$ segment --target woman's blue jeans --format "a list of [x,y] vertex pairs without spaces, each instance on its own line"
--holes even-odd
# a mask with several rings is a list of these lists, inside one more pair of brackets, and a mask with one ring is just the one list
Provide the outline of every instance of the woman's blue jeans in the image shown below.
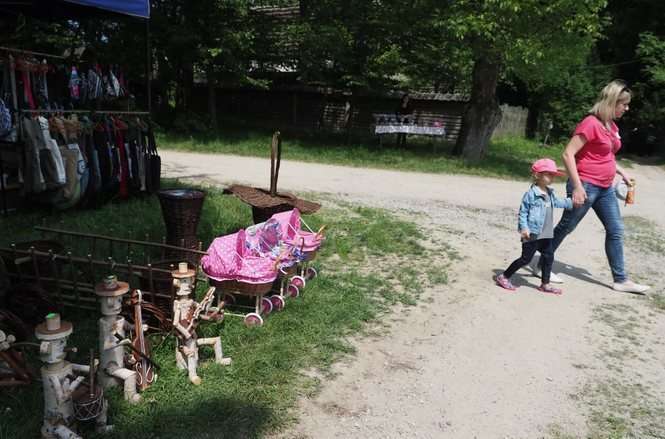
[[[586,201],[582,206],[564,211],[561,219],[555,228],[552,245],[555,252],[566,236],[571,233],[586,214],[592,208],[604,226],[606,232],[605,239],[605,249],[614,282],[624,282],[627,278],[624,267],[623,239],[624,231],[624,226],[615,192],[614,186],[603,188],[587,182],[582,182],[587,195]],[[567,195],[571,198],[573,189],[572,181],[568,180],[566,187]]]

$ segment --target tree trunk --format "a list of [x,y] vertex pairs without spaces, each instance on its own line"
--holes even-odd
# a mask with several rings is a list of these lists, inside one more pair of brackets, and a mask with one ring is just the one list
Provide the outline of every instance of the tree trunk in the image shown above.
[[453,152],[454,155],[462,155],[466,160],[475,161],[482,159],[487,151],[492,133],[501,119],[501,113],[496,96],[496,91],[499,75],[500,65],[485,58],[480,58],[475,61],[473,70],[471,98],[462,120],[462,127]]
[[180,70],[179,87],[180,91],[176,103],[176,107],[178,112],[184,113],[190,110],[194,76],[193,71],[193,63],[187,62],[181,66]]
[[217,106],[216,91],[217,84],[214,75],[213,69],[209,68],[206,73],[207,84],[208,92],[208,107],[209,115],[211,126],[214,130],[218,130]]

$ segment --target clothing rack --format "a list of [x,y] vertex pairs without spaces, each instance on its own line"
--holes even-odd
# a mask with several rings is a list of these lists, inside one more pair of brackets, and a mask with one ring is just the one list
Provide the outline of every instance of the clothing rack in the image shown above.
[[0,46],[0,50],[7,52],[26,55],[49,58],[58,59],[63,59],[61,60],[67,59],[65,56],[55,55],[44,53],[17,49]]
[[107,114],[130,115],[149,115],[150,113],[146,111],[126,111],[118,110],[120,111],[106,110],[54,110],[50,109],[38,110],[23,109],[19,112],[26,113],[45,113],[80,114],[90,113],[95,114]]
[[[78,110],[42,109],[19,109],[18,99],[18,95],[16,87],[16,78],[13,68],[10,72],[10,83],[13,107],[12,113],[16,116],[16,120],[18,135],[21,135],[22,118],[17,116],[25,114],[88,114],[92,116],[96,114],[103,115],[126,115],[145,116],[150,117],[151,111],[106,110],[84,109]],[[3,176],[5,169],[5,161],[2,155],[2,150],[11,149],[18,151],[21,156],[21,162],[24,163],[25,159],[23,156],[23,142],[18,141],[15,145],[4,142],[0,146],[0,183],[0,213],[6,215],[8,212],[8,205],[7,192],[10,188],[6,187]],[[22,55],[59,60],[63,60],[74,59],[71,57],[57,55],[0,46],[0,57],[5,58],[10,62],[12,62],[13,57]],[[150,95],[149,90],[150,79],[148,76],[148,96]],[[149,71],[149,64],[147,64],[147,71]],[[147,104],[150,108],[150,99]]]

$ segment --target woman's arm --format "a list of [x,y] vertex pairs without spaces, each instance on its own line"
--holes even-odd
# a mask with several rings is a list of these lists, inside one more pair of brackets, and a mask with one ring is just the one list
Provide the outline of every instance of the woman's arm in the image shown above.
[[585,136],[578,134],[572,137],[564,150],[562,157],[569,177],[573,185],[573,191],[572,198],[574,207],[578,207],[584,204],[587,196],[578,173],[576,165],[575,156],[582,148],[586,142]]
[[619,174],[622,178],[626,184],[630,186],[631,182],[630,183],[631,178],[630,174],[626,172],[626,170],[617,163],[616,168],[617,174]]

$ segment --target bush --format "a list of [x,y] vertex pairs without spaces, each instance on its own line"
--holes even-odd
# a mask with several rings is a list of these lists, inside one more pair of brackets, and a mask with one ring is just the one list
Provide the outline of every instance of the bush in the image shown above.
[[173,122],[173,130],[180,133],[202,133],[210,131],[213,127],[212,121],[211,121],[209,116],[203,114],[191,112],[177,114]]

